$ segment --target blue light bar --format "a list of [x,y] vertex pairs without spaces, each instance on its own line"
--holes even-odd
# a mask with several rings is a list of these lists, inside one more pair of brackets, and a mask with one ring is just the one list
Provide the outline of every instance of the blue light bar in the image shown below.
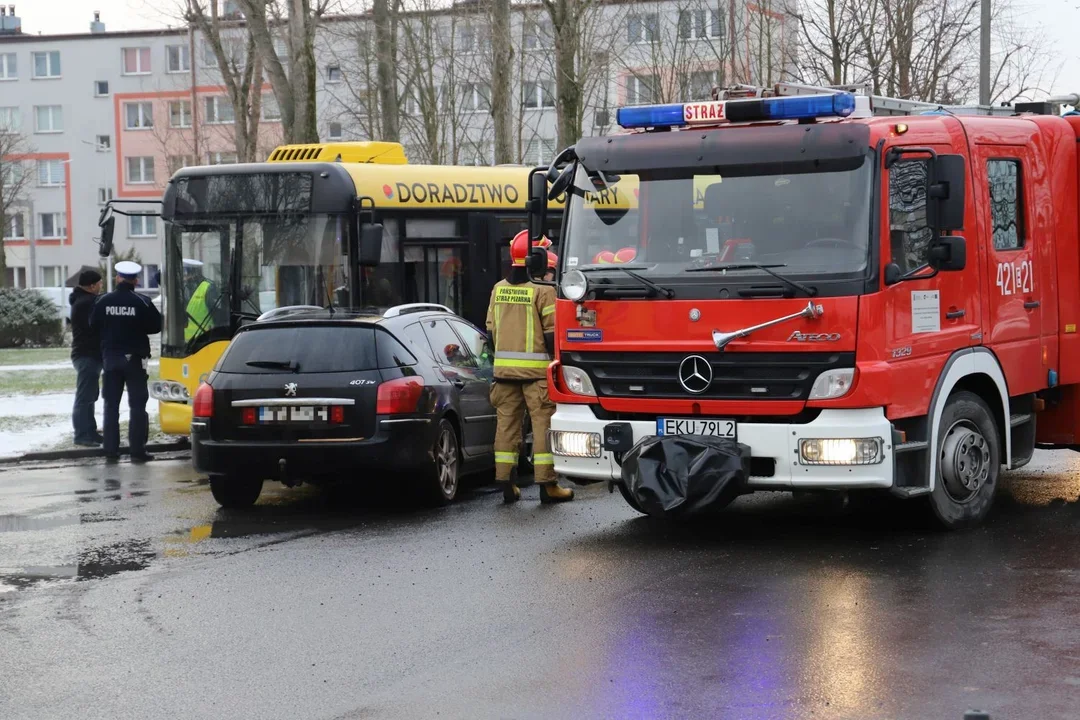
[[744,122],[811,119],[821,117],[847,117],[854,112],[856,103],[854,95],[849,93],[830,94],[723,101],[712,101],[618,108],[617,123],[625,129],[675,127],[684,127],[694,125],[713,125],[730,122]]

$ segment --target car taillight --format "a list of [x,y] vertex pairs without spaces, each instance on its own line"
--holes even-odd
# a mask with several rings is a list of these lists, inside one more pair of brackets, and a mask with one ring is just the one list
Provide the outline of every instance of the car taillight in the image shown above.
[[256,422],[256,408],[252,407],[242,408],[242,424],[249,425],[254,425]]
[[340,424],[344,422],[344,407],[339,405],[331,407],[330,416],[330,422],[336,424]]
[[383,415],[410,413],[416,412],[424,387],[423,379],[416,377],[404,377],[382,383],[378,387],[377,406],[377,415]]
[[203,418],[211,418],[213,415],[213,388],[205,382],[200,384],[195,394],[193,406],[193,416]]

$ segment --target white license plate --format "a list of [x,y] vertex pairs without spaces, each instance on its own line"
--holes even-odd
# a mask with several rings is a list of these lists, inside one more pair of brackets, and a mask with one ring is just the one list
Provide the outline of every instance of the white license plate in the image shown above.
[[676,435],[698,435],[737,439],[737,424],[734,420],[720,419],[685,418],[657,418],[657,435],[663,436]]
[[259,423],[303,422],[328,421],[328,410],[326,406],[283,406],[279,407],[271,406],[263,406],[258,409]]

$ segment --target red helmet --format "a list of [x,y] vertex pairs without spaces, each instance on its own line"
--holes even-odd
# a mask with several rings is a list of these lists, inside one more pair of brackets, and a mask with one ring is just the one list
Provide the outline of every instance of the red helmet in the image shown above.
[[[525,267],[525,263],[529,257],[529,230],[522,230],[510,242],[510,264],[516,267]],[[542,237],[531,245],[535,248],[547,248],[551,247],[551,241],[544,237]],[[551,262],[549,258],[549,267]]]
[[637,257],[636,249],[631,247],[624,247],[615,252],[613,260],[617,263],[626,263],[631,262]]
[[603,264],[615,262],[615,254],[607,249],[598,253],[593,259],[593,264]]
[[556,269],[558,262],[558,256],[554,253],[550,251],[547,252],[548,258],[548,268],[552,270]]

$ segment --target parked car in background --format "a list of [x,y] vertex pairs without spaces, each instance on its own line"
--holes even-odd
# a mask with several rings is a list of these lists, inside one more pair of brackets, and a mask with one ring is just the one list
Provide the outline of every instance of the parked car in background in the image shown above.
[[445,505],[455,498],[464,475],[492,469],[496,415],[488,400],[494,357],[484,333],[442,305],[414,304],[394,307],[382,312],[344,312],[304,306],[273,310],[239,331],[193,399],[192,443],[194,468],[209,475],[214,498],[224,507],[247,507],[256,501],[266,480],[278,480],[286,485],[337,480],[364,483],[388,482],[408,486],[428,502]]

